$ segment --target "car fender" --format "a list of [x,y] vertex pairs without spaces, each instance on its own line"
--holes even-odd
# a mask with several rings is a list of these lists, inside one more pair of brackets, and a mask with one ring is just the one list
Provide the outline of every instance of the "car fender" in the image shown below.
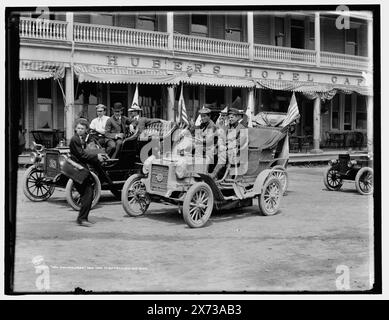
[[224,197],[219,188],[216,184],[215,180],[209,175],[207,174],[197,173],[197,174],[201,181],[202,181],[208,184],[210,187],[212,191],[215,198],[215,200],[222,201],[224,200]]
[[253,196],[257,195],[262,193],[262,190],[265,182],[269,175],[272,170],[270,169],[265,169],[258,175],[255,181],[252,192],[254,193]]

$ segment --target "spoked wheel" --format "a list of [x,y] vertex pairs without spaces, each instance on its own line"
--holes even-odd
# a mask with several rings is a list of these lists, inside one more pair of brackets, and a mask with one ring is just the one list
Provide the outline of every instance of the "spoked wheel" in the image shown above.
[[339,174],[338,171],[331,167],[330,167],[326,169],[323,176],[324,183],[327,189],[331,191],[335,191],[339,190],[342,186],[343,184],[343,180],[341,179]]
[[121,199],[122,205],[126,213],[130,216],[134,217],[143,215],[147,210],[149,206],[151,201],[149,196],[146,191],[146,187],[142,181],[142,176],[138,174],[134,174],[128,178],[123,187],[121,195]]
[[373,193],[373,169],[368,167],[364,167],[359,170],[356,176],[355,181],[356,188],[360,194],[365,195],[369,195]]
[[203,182],[199,182],[192,185],[187,192],[184,201],[182,209],[184,219],[188,226],[192,228],[197,228],[202,227],[206,224],[210,217],[213,210],[214,201],[214,197],[211,189],[207,183]]
[[261,214],[266,216],[275,215],[278,211],[281,201],[283,193],[281,183],[279,179],[274,177],[271,177],[266,180],[262,192],[259,196],[258,203],[259,201],[259,209]]
[[283,192],[283,194],[286,194],[288,188],[289,182],[288,178],[288,174],[283,166],[279,165],[277,165],[272,168],[273,171],[269,174],[271,175],[268,176],[277,178],[280,180]]
[[35,202],[44,201],[50,198],[53,193],[55,189],[55,186],[46,184],[43,180],[44,178],[44,171],[37,169],[34,165],[33,167],[28,168],[24,174],[23,179],[23,191],[25,196],[30,200]]
[[[74,185],[74,181],[70,178],[67,183],[65,191],[66,197],[66,199],[68,203],[74,210],[79,211],[81,206],[81,200],[79,192],[77,190]],[[99,179],[95,173],[91,172],[92,176],[94,180],[93,187],[93,199],[91,207],[91,209],[97,204],[100,198],[101,194],[101,184]]]

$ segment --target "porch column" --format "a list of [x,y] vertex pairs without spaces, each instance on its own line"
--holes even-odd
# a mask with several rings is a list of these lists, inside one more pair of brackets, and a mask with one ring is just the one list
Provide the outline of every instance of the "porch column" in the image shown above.
[[367,151],[373,153],[373,129],[374,131],[373,120],[374,115],[373,110],[373,96],[366,96],[366,101],[367,121]]
[[73,136],[74,130],[73,125],[74,127],[74,79],[73,75],[72,68],[66,68],[65,75],[65,92],[66,100],[65,111],[65,115],[66,141],[69,143],[72,136]]
[[167,24],[168,42],[168,50],[173,51],[174,49],[174,44],[173,40],[174,32],[174,13],[172,12],[167,12]]
[[73,12],[66,12],[66,17],[67,27],[66,31],[67,41],[73,41],[73,29],[74,19]]
[[320,153],[324,152],[320,149],[320,134],[321,114],[320,116],[321,102],[320,97],[318,97],[314,100],[313,121],[313,148],[310,153]]
[[320,44],[321,41],[320,36],[320,14],[319,12],[315,12],[315,21],[314,25],[315,33],[315,42],[316,60],[316,66],[319,67],[320,67],[320,49],[321,51]]
[[[254,98],[254,88],[248,88],[247,91],[248,91],[247,98],[247,109],[250,109],[251,120],[252,120],[254,113],[254,103],[255,105]],[[249,126],[252,126],[252,122],[250,121],[248,122]],[[246,112],[247,116],[249,115]]]
[[250,61],[254,61],[254,30],[253,17],[253,13],[254,12],[250,11],[248,12],[247,13],[247,41],[249,45],[249,59]]
[[166,114],[167,118],[166,120],[174,121],[174,105],[175,101],[174,88],[171,86],[167,86],[167,110]]

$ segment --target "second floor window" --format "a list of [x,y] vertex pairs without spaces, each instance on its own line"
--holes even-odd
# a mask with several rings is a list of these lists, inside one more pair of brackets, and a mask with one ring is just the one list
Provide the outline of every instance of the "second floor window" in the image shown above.
[[355,55],[357,55],[358,51],[358,45],[357,47],[358,40],[357,42],[358,34],[358,29],[355,28],[345,29],[345,39],[346,37],[345,52],[346,54]]
[[242,20],[240,15],[227,15],[226,18],[226,34],[225,39],[228,40],[235,41],[239,42],[242,41],[242,24],[241,20]]
[[207,37],[208,35],[208,16],[203,14],[193,14],[191,17],[191,34],[196,36],[200,36]]
[[285,19],[282,17],[276,17],[275,20],[275,40],[276,46],[284,46],[285,28],[285,22],[284,24]]
[[138,25],[139,29],[147,30],[152,31],[156,31],[157,29],[157,19],[155,14],[147,15],[146,15],[143,14],[138,16]]

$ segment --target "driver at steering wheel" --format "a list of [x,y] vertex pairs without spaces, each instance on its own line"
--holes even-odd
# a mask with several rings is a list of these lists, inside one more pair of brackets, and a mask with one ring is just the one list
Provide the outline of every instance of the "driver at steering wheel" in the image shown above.
[[130,119],[122,115],[123,105],[119,102],[115,102],[113,108],[114,114],[107,121],[105,128],[106,133],[105,133],[107,140],[108,138],[107,144],[106,151],[108,155],[112,158],[116,158],[117,155],[122,145],[123,141],[126,136],[127,126],[131,123]]

